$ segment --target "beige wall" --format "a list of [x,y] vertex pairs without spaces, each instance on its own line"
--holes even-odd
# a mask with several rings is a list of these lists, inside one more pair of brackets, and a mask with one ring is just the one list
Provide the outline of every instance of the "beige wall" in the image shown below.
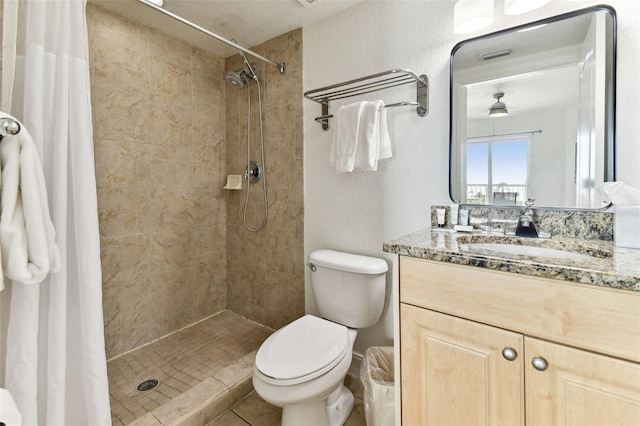
[[[233,89],[224,83],[225,60],[89,3],[87,7],[95,156],[103,273],[103,301],[107,357],[112,357],[226,308],[276,329],[304,314],[304,264],[302,98],[302,30],[294,31],[252,48],[257,52],[287,64],[287,74],[281,76],[275,68],[257,61],[262,90],[270,214],[266,229],[255,234],[244,229],[241,220],[245,191],[222,191],[226,174],[243,174],[246,162],[246,90]],[[253,185],[249,222],[259,224],[261,209],[259,187]],[[238,55],[227,59],[226,70],[242,67]],[[253,105],[257,106],[257,91],[252,83]],[[257,119],[251,134],[257,137]],[[259,148],[254,137],[254,153]]]
[[225,175],[225,112],[224,59],[220,58],[88,3],[87,12],[90,40],[91,84],[103,275],[103,300],[107,356],[111,357],[161,336],[225,308],[227,287],[226,256],[226,204],[222,188]]
[[[302,86],[302,30],[295,30],[251,49],[272,60],[286,62],[286,73],[282,76],[274,66],[255,60],[262,89],[269,206],[269,218],[265,230],[255,233],[246,230],[242,224],[242,212],[246,191],[229,191],[227,199],[228,293],[228,309],[276,329],[304,314],[304,264],[303,181]],[[247,90],[229,87],[227,89],[227,169],[230,174],[242,174],[246,168],[247,156]],[[247,218],[254,228],[261,223],[263,209],[261,183],[251,186],[251,196]],[[259,139],[258,122],[255,115],[252,121],[252,159],[258,159]],[[226,60],[226,70],[237,70],[243,66],[238,54]],[[257,112],[257,87],[251,83],[252,109]]]

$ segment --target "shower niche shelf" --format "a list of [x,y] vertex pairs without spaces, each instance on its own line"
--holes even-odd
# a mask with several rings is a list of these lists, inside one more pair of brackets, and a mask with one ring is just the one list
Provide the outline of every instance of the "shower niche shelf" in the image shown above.
[[385,108],[404,106],[416,106],[416,113],[423,118],[428,112],[428,77],[424,74],[419,76],[409,70],[401,69],[392,69],[387,71],[332,85],[305,92],[304,97],[321,104],[322,110],[322,115],[315,118],[315,121],[321,123],[323,130],[329,130],[329,119],[334,116],[329,111],[330,102],[388,89],[394,87],[410,84],[416,84],[416,101],[409,101],[386,104]]

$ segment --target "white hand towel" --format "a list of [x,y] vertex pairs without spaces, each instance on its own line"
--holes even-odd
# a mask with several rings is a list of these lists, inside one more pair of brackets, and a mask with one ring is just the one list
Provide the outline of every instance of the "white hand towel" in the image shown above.
[[355,164],[354,170],[372,171],[376,171],[378,160],[391,157],[391,148],[386,121],[386,112],[383,101],[380,100],[366,103],[360,119],[359,133]]
[[[36,284],[41,282],[49,272],[56,272],[60,267],[60,254],[55,239],[55,231],[50,217],[44,177],[41,163],[36,148],[26,128],[21,123],[21,131],[16,135],[5,136],[0,143],[0,158],[2,167],[2,185],[0,197],[2,212],[0,218],[0,245],[2,253],[2,264],[6,277],[27,284]],[[7,114],[2,113],[0,116],[15,119]]]
[[360,102],[340,107],[334,115],[334,131],[329,160],[329,165],[335,168],[337,173],[351,172],[354,169],[355,159],[359,135],[360,118],[365,104],[364,102]]

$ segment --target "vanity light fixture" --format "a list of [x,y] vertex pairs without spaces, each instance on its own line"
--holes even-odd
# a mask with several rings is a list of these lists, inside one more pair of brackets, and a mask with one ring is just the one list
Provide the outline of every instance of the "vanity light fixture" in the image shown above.
[[526,13],[536,9],[543,6],[551,0],[505,0],[504,7],[504,11],[506,15],[518,15]]
[[493,12],[494,4],[493,0],[460,0],[455,4],[454,11],[454,32],[457,34],[466,34],[480,29],[490,25],[493,21]]
[[504,92],[499,92],[492,95],[497,101],[490,107],[489,116],[493,118],[502,117],[508,115],[508,111],[505,104],[499,100],[504,96]]

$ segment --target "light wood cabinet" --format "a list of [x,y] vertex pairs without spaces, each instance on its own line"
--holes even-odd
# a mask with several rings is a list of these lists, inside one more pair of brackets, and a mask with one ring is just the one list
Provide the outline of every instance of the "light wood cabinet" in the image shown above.
[[640,425],[640,300],[637,294],[492,271],[408,258],[400,258],[400,298],[401,416],[403,425]]

